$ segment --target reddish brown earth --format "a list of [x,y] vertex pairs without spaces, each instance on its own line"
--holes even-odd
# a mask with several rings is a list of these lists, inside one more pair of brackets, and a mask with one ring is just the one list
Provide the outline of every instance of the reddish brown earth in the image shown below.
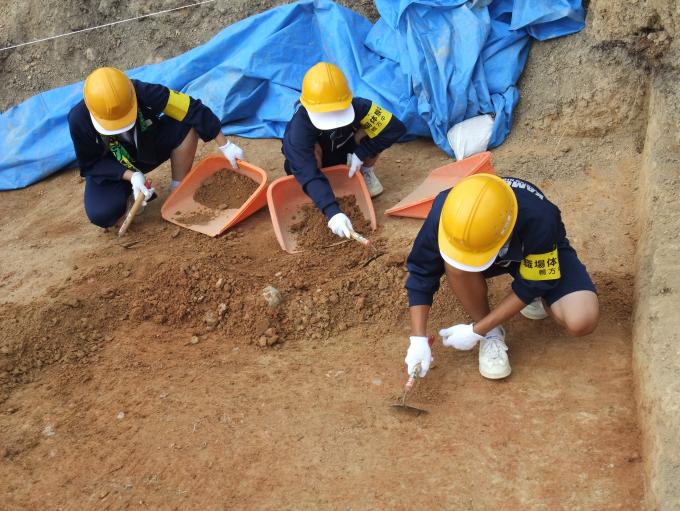
[[[296,244],[298,248],[303,249],[331,248],[337,245],[346,243],[331,232],[328,226],[328,221],[323,213],[312,204],[302,206],[296,215],[290,228],[291,232],[296,233]],[[371,229],[370,221],[363,216],[353,196],[339,198],[338,203],[341,209],[349,218],[355,231],[369,236]]]
[[[293,256],[281,252],[264,209],[221,238],[214,239],[162,222],[158,211],[162,200],[154,201],[124,241],[89,226],[82,210],[82,184],[71,170],[24,190],[1,194],[0,347],[0,481],[4,509],[487,509],[637,509],[642,495],[638,429],[635,423],[631,361],[632,256],[636,235],[631,191],[637,157],[630,143],[617,155],[586,142],[563,153],[550,146],[516,140],[493,153],[498,172],[531,179],[562,208],[570,238],[590,270],[601,294],[603,318],[595,334],[571,340],[552,323],[516,318],[507,324],[513,375],[503,382],[486,381],[478,374],[476,352],[456,352],[434,345],[435,368],[419,385],[411,401],[431,413],[414,419],[393,414],[388,405],[397,400],[406,376],[403,363],[408,337],[404,261],[421,221],[386,217],[383,213],[446,159],[430,142],[417,141],[391,148],[376,167],[387,191],[374,202],[381,226],[374,236],[379,256],[352,242]],[[278,141],[238,141],[273,178],[283,174]],[[445,291],[436,298],[430,332],[466,319],[456,301]],[[261,294],[267,284],[279,288],[285,301],[271,309]],[[509,281],[501,279],[492,284],[493,300],[503,297]],[[160,189],[169,181],[166,165],[154,173]],[[259,347],[262,336],[276,340],[271,347]],[[552,171],[538,173],[529,159]]]
[[221,210],[227,209],[238,208],[254,193],[258,186],[258,184],[248,177],[237,173],[229,169],[222,169],[206,180],[202,184],[194,193],[194,200],[199,203],[209,208]]

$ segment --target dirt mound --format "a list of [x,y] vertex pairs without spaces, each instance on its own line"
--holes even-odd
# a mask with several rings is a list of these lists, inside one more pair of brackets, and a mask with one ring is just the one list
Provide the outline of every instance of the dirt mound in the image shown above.
[[[188,329],[198,336],[215,334],[248,343],[274,345],[293,340],[323,341],[343,331],[366,324],[389,326],[405,319],[405,254],[388,254],[386,240],[374,238],[375,251],[350,242],[323,249],[318,256],[256,258],[234,250],[244,237],[240,230],[216,241],[187,231],[177,238],[172,238],[172,228],[155,233],[149,233],[146,244],[140,246],[136,263],[101,265],[52,290],[49,302],[27,306],[9,304],[0,315],[0,328],[7,339],[0,349],[4,355],[0,362],[0,378],[6,393],[17,383],[29,381],[31,371],[56,362],[79,362],[97,351],[121,324],[150,322],[158,325]],[[284,301],[275,309],[269,306],[262,292],[270,284],[281,292]],[[162,263],[156,262],[154,247],[165,246]],[[365,333],[369,337],[380,336],[383,328]],[[100,257],[112,248],[103,247],[101,252],[88,257]],[[172,254],[183,255],[179,264]]]
[[209,178],[205,180],[195,192],[193,197],[195,201],[211,209],[222,210],[240,208],[243,204],[258,188],[258,184],[248,177],[225,168],[219,171]]
[[189,212],[177,211],[174,215],[175,220],[185,225],[201,225],[209,222],[217,216],[215,210],[203,209]]
[[[327,247],[344,242],[329,230],[327,218],[319,210],[316,206],[310,204],[302,207],[294,219],[295,223],[291,227],[291,231],[296,234],[297,247],[301,249],[309,249]],[[338,198],[339,207],[350,219],[355,231],[364,234],[370,232],[371,228],[370,222],[365,218],[358,206],[354,196]]]

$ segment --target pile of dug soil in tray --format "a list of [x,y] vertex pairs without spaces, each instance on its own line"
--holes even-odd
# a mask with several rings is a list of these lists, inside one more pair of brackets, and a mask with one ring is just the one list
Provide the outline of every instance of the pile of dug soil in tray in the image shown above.
[[[302,207],[294,218],[295,222],[291,227],[291,231],[296,235],[297,247],[301,249],[321,248],[336,244],[344,239],[333,234],[328,227],[328,221],[323,213],[313,204],[309,204]],[[357,204],[355,196],[345,196],[337,199],[341,210],[349,217],[356,232],[370,237],[371,226],[370,221],[366,220]]]
[[258,187],[257,183],[248,177],[237,173],[230,169],[225,168],[218,171],[212,176],[205,180],[195,192],[193,197],[196,202],[214,210],[236,209],[241,207],[246,200],[255,192]]
[[213,176],[206,179],[194,193],[193,200],[204,207],[190,212],[177,211],[174,216],[178,222],[189,225],[201,225],[209,222],[219,215],[221,211],[240,208],[251,195],[255,192],[259,185],[248,177],[237,173],[229,169],[225,168],[217,171]]

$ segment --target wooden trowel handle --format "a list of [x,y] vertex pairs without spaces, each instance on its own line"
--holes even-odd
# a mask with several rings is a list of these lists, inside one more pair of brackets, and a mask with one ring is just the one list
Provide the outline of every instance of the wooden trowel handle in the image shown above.
[[141,206],[145,199],[144,194],[140,192],[134,202],[129,212],[118,233],[118,236],[122,236],[125,234]]

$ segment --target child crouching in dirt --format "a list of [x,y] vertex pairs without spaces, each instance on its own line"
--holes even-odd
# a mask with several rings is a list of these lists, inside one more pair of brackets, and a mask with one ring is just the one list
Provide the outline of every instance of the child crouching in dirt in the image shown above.
[[[441,276],[445,274],[450,287],[474,322],[456,325],[439,331],[445,346],[470,351],[479,341],[479,369],[482,376],[491,379],[505,378],[511,374],[503,323],[519,313],[530,319],[539,320],[550,316],[574,336],[588,335],[596,328],[599,318],[599,304],[595,288],[585,267],[579,260],[575,251],[569,244],[559,209],[545,198],[542,192],[529,182],[513,178],[502,178],[489,174],[477,174],[464,179],[452,189],[439,193],[415,241],[407,262],[409,273],[406,286],[408,292],[411,322],[410,344],[405,360],[410,375],[420,366],[420,376],[425,376],[432,360],[426,332],[429,312],[433,297],[439,287]],[[514,278],[510,293],[492,311],[488,303],[486,279],[506,273]]]
[[336,235],[349,238],[353,228],[350,219],[341,211],[329,183],[319,168],[348,163],[350,179],[359,169],[372,198],[382,193],[383,187],[374,172],[374,165],[380,153],[392,145],[407,132],[402,122],[385,109],[367,99],[354,97],[341,70],[332,64],[321,61],[308,70],[303,80],[300,106],[287,126],[283,140],[282,151],[286,159],[284,166],[286,173],[294,175],[304,191],[328,219],[328,227]]
[[104,228],[112,227],[125,215],[131,193],[135,199],[141,192],[148,201],[153,195],[153,189],[148,189],[144,175],[170,159],[172,176],[171,190],[175,189],[190,170],[196,152],[199,136],[205,142],[214,139],[232,166],[236,167],[237,159],[243,159],[243,151],[222,134],[220,122],[213,112],[198,100],[160,85],[131,80],[121,71],[115,68],[104,67],[93,71],[84,82],[84,99],[72,108],[68,116],[69,127],[81,174],[85,179],[84,201],[86,214],[92,223]]

